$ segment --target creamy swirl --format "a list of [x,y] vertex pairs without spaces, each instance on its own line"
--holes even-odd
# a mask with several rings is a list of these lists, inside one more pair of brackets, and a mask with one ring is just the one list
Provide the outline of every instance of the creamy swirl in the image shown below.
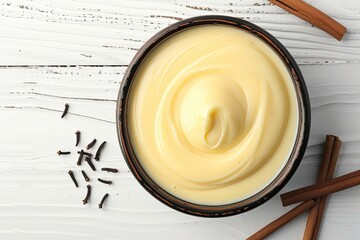
[[196,27],[181,32],[165,40],[148,55],[137,71],[131,90],[129,105],[129,128],[131,143],[141,164],[148,174],[163,188],[178,197],[192,202],[213,205],[233,202],[248,197],[262,189],[274,179],[286,162],[289,155],[292,150],[297,129],[298,114],[296,96],[289,72],[276,53],[258,38],[239,29],[225,26],[209,26]]

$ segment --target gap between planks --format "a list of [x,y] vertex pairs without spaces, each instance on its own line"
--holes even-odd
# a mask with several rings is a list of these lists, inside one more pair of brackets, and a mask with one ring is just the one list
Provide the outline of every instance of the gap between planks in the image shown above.
[[0,65],[1,70],[2,69],[7,68],[44,68],[48,67],[53,68],[68,68],[85,67],[126,67],[129,65],[111,65],[113,64],[107,65],[91,65],[93,64],[85,65],[63,65],[38,65],[34,64],[36,65]]

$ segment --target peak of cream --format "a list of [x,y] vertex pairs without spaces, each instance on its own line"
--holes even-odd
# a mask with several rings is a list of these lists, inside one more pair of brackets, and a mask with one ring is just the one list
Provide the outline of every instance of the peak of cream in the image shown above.
[[235,202],[246,198],[262,190],[276,177],[286,163],[294,145],[298,123],[298,109],[296,95],[290,74],[278,55],[265,43],[253,35],[234,27],[216,25],[202,25],[178,33],[166,39],[147,55],[137,71],[131,87],[128,105],[128,124],[131,144],[140,163],[147,173],[158,185],[178,198],[195,203],[210,205],[220,205]]

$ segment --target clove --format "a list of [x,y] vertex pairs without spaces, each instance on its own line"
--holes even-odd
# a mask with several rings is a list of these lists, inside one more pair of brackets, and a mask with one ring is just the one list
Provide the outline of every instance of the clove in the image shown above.
[[109,195],[107,192],[103,197],[99,205],[97,206],[100,208],[102,208],[105,201]]
[[83,203],[84,205],[87,204],[90,199],[91,191],[91,186],[89,185],[87,185],[87,193],[85,199],[84,198]]
[[77,152],[78,154],[82,154],[89,157],[92,157],[92,154],[88,152],[86,152],[82,150]]
[[87,175],[83,169],[82,171],[81,171],[84,178],[86,182],[89,182],[90,180],[88,176]]
[[95,155],[94,159],[98,161],[99,161],[99,160],[102,150],[106,144],[106,141],[105,141],[102,143],[101,144],[98,149]]
[[96,171],[96,169],[91,160],[91,157],[87,156],[85,159],[85,161],[89,164],[90,168],[94,171]]
[[61,118],[65,118],[64,117],[67,113],[69,108],[69,104],[67,102],[65,105],[65,108],[61,116]]
[[98,178],[98,181],[105,184],[111,185],[112,183],[112,181],[106,180],[104,180],[100,178]]
[[58,152],[57,150],[57,154],[60,156],[61,155],[67,155],[71,153],[72,152],[68,151],[64,152],[60,150]]
[[118,171],[118,169],[112,168],[101,168],[102,171],[112,172],[113,173],[117,173]]
[[80,141],[80,131],[79,130],[75,132],[76,136],[76,145],[77,147]]
[[82,149],[79,154],[79,159],[78,157],[77,165],[80,166],[81,164],[84,153],[84,152]]
[[70,170],[69,169],[68,173],[70,176],[76,187],[78,187],[78,184],[75,178],[74,173]]
[[86,149],[88,150],[94,146],[95,145],[97,140],[95,139],[87,145]]

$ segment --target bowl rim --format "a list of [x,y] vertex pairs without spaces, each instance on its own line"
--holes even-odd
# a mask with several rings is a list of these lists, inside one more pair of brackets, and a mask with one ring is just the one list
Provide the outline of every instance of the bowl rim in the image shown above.
[[[163,29],[157,33],[144,44],[136,54],[128,66],[123,78],[118,95],[116,109],[116,121],[117,133],[120,146],[124,159],[133,175],[144,189],[162,203],[178,211],[195,216],[206,217],[221,217],[230,216],[248,211],[263,204],[278,193],[286,184],[291,178],[297,169],[304,155],[310,134],[311,114],[310,102],[306,85],[300,70],[296,62],[284,46],[272,35],[262,28],[254,24],[239,18],[219,15],[206,15],[186,19],[175,23]],[[298,103],[299,116],[298,131],[292,152],[286,164],[272,182],[259,192],[248,198],[233,203],[221,205],[207,205],[192,203],[181,199],[171,194],[163,189],[152,180],[141,166],[132,148],[127,126],[127,103],[132,81],[138,68],[149,52],[165,39],[180,31],[197,26],[210,24],[215,25],[224,25],[236,27],[256,36],[262,40],[276,52],[283,61],[288,69],[293,81]]]

